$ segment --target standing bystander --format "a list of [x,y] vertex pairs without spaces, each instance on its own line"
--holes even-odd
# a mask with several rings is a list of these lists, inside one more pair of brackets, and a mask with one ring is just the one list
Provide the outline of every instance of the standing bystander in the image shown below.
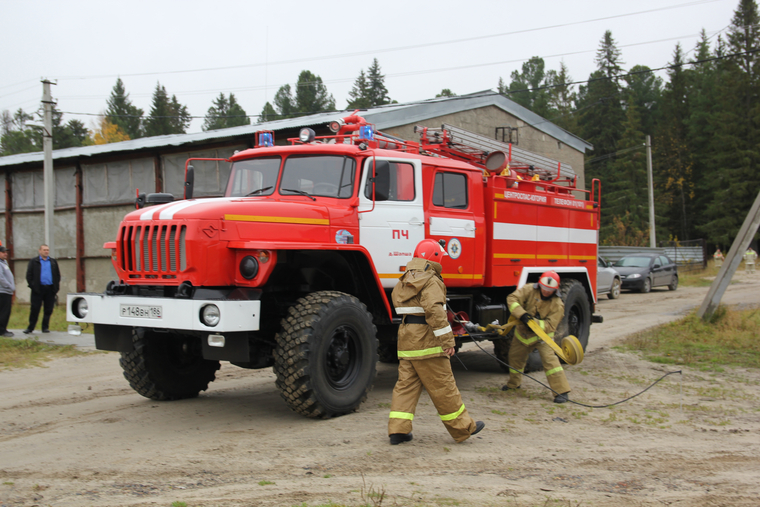
[[49,333],[49,321],[55,305],[56,295],[59,289],[60,277],[60,271],[56,260],[49,256],[50,251],[48,245],[42,244],[39,249],[39,255],[30,260],[27,269],[26,278],[31,291],[31,305],[28,328],[23,331],[27,335],[33,332],[38,319],[40,308],[44,305],[43,317],[41,327],[43,333]]
[[0,245],[0,336],[11,337],[15,335],[7,329],[8,322],[10,317],[13,294],[15,290],[15,282],[13,274],[7,263],[7,258],[8,254],[6,248]]

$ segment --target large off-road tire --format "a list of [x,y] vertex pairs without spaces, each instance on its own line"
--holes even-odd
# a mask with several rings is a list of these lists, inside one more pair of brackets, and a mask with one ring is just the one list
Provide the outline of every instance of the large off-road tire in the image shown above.
[[335,291],[320,291],[300,299],[288,311],[288,315],[281,322],[281,329],[276,336],[275,362],[276,384],[284,400],[295,411],[308,417],[324,418],[342,415],[356,410],[366,398],[376,374],[377,350],[376,329],[364,304],[351,295]]
[[614,278],[613,281],[611,289],[607,296],[610,299],[618,299],[620,295],[621,291],[621,282],[619,278]]
[[193,398],[207,389],[209,383],[215,379],[215,373],[220,367],[220,361],[203,360],[200,341],[197,337],[159,333],[143,328],[134,328],[132,337],[134,350],[128,353],[121,353],[120,364],[126,379],[135,391],[146,398],[163,401]]
[[[557,344],[561,345],[562,338],[572,334],[578,339],[584,351],[586,350],[590,332],[591,318],[591,310],[587,294],[583,286],[579,281],[572,279],[567,279],[561,282],[559,291],[565,307],[564,317],[555,332],[554,339]],[[543,370],[543,368],[538,350],[534,350],[529,356],[525,369],[525,373]]]

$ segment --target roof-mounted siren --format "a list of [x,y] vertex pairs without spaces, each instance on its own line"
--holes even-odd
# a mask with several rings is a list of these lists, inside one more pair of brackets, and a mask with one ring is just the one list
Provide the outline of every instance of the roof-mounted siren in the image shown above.
[[343,125],[345,125],[345,122],[341,119],[331,121],[328,126],[329,130],[334,133],[338,133]]
[[493,151],[487,156],[485,160],[485,164],[486,168],[491,175],[495,175],[501,173],[504,169],[508,167],[509,163],[509,157],[505,152],[501,151]]
[[272,147],[274,144],[274,133],[271,131],[260,131],[255,133],[255,148],[262,147]]

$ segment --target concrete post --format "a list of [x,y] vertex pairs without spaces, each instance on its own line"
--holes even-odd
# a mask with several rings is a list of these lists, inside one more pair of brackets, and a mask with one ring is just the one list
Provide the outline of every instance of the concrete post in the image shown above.
[[717,308],[724,293],[740,263],[755,234],[760,226],[760,193],[758,193],[753,205],[733,243],[727,256],[716,278],[713,282],[698,312],[698,316],[705,320],[709,319]]
[[45,233],[45,243],[50,247],[50,256],[55,257],[54,240],[54,215],[55,193],[55,183],[52,154],[53,146],[53,131],[52,114],[53,102],[50,89],[51,82],[45,78],[43,81],[43,96],[42,100],[44,109],[44,123],[43,140],[44,162],[43,168],[44,188],[44,211]]
[[650,234],[650,248],[657,248],[656,242],[655,223],[654,207],[653,188],[653,176],[652,165],[651,146],[650,137],[648,134],[646,137],[647,165],[648,183],[649,216]]

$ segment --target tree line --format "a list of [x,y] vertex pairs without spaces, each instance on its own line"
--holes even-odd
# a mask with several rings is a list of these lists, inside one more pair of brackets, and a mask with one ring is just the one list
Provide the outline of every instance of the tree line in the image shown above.
[[[653,69],[639,64],[627,69],[611,32],[605,31],[595,57],[596,70],[584,81],[575,83],[563,62],[557,70],[547,69],[543,58],[533,57],[510,75],[508,84],[501,78],[497,85],[498,92],[593,145],[593,152],[586,153],[585,168],[587,186],[594,177],[602,182],[602,216],[600,244],[648,246],[649,226],[645,138],[649,134],[652,146],[657,238],[673,240],[706,239],[711,246],[729,247],[760,189],[760,30],[760,18],[755,0],[740,0],[725,34],[711,41],[703,31],[698,43],[687,51],[677,44],[667,69]],[[63,123],[61,112],[54,111],[54,148],[106,143],[149,136],[184,133],[192,118],[186,108],[158,82],[148,114],[133,105],[121,80],[117,79],[97,127],[89,131],[78,119]],[[304,69],[294,85],[280,86],[272,101],[265,104],[257,118],[261,122],[336,110],[336,102],[318,75]],[[0,155],[42,150],[40,128],[25,125],[33,116],[19,109],[14,115],[3,110]],[[349,93],[346,109],[363,109],[396,102],[391,99],[376,58],[370,67],[361,70]],[[251,124],[251,119],[233,94],[219,93],[204,117],[203,131]],[[457,95],[445,87],[437,97]],[[665,80],[655,75],[657,70],[666,70]]]

